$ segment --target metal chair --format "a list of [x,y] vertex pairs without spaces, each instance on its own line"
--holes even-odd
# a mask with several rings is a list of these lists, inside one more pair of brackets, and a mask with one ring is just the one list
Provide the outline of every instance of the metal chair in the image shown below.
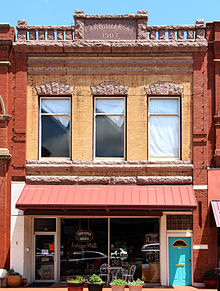
[[124,279],[126,281],[134,281],[134,276],[136,269],[136,265],[131,265],[131,267],[129,269],[128,274],[124,274],[122,275],[122,279]]
[[110,264],[105,263],[101,265],[100,268],[100,275],[99,275],[103,280],[108,285],[110,281],[109,265]]

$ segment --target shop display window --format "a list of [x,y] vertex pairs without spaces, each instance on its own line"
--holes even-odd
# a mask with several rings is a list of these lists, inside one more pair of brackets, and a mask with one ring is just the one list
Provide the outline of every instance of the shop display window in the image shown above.
[[61,281],[76,275],[90,275],[94,273],[98,273],[100,268],[101,264],[107,263],[108,257],[108,223],[107,219],[61,219],[61,238],[60,261],[60,277]]
[[110,264],[113,266],[121,266],[123,274],[129,273],[129,270],[132,265],[136,265],[136,270],[134,278],[142,278],[145,282],[152,283],[160,283],[160,256],[159,233],[159,226],[158,219],[149,219],[135,218],[137,219],[129,218],[120,218],[114,219],[113,217],[110,221]]
[[99,273],[101,265],[105,263],[109,264],[111,268],[111,278],[116,275],[114,272],[117,272],[117,277],[122,277],[128,275],[131,267],[135,265],[135,271],[134,278],[141,278],[147,283],[160,283],[160,253],[159,230],[159,223],[157,218],[116,218],[106,219],[93,219],[83,218],[81,219],[61,219],[61,235],[60,258],[60,277],[61,281],[79,275],[88,276],[94,273]]

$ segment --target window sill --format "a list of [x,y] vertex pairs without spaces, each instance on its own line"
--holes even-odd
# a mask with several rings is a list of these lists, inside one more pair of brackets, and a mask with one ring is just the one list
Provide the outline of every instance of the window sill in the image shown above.
[[70,157],[66,158],[67,157],[43,157],[39,158],[39,161],[69,161],[72,159]]
[[104,158],[100,157],[94,157],[94,161],[125,161],[125,158],[114,158],[102,157]]

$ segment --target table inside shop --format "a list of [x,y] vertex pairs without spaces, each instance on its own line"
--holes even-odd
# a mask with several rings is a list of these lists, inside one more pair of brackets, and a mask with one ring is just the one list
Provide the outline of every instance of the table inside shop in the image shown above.
[[120,274],[123,268],[118,266],[111,266],[108,268],[110,275],[111,273],[111,280],[116,279],[117,279],[119,274],[122,275]]

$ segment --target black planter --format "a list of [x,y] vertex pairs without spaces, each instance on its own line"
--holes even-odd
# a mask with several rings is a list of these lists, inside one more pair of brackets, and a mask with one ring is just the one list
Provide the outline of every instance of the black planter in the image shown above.
[[88,290],[91,291],[102,291],[103,287],[103,284],[93,283],[88,283]]

